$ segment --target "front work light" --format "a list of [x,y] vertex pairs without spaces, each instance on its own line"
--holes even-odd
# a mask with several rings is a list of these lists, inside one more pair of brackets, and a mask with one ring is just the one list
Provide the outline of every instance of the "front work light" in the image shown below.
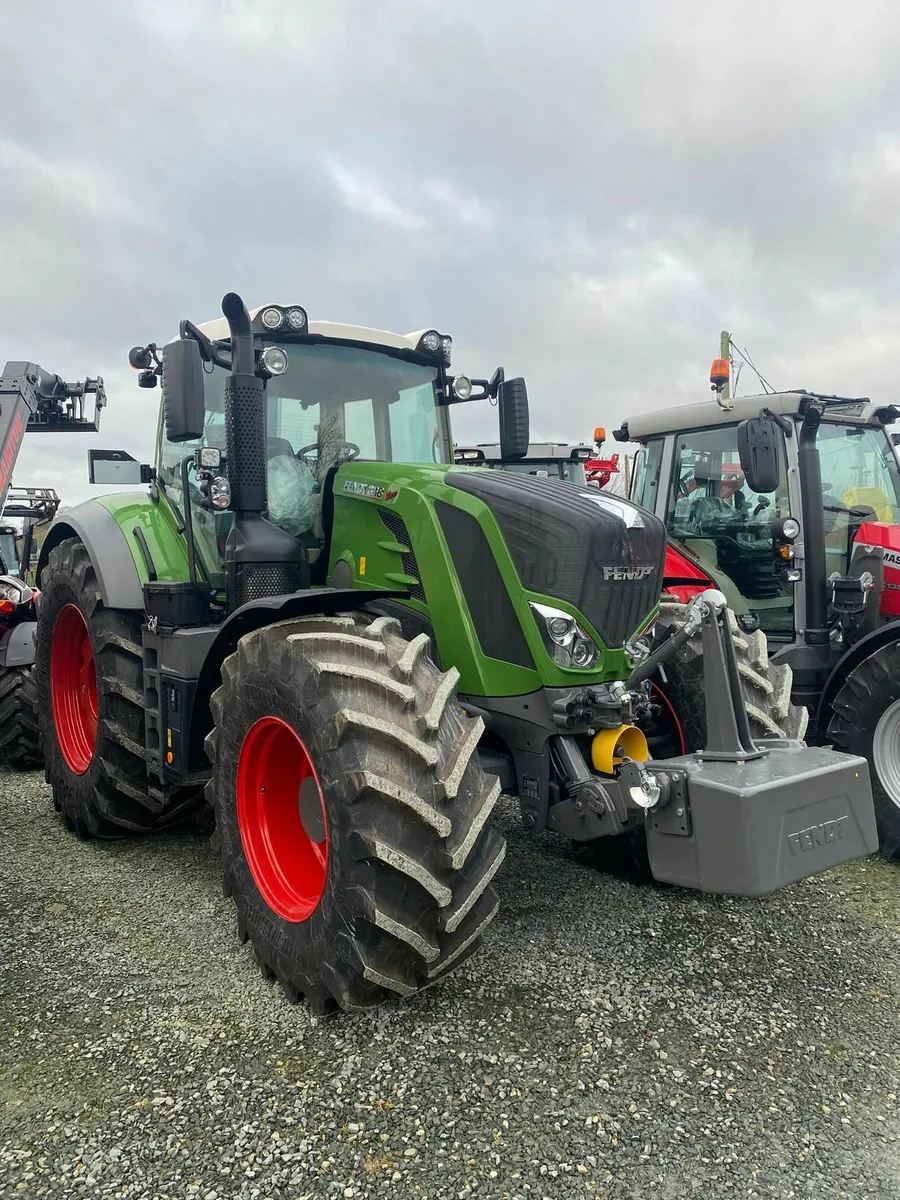
[[278,346],[266,346],[261,350],[259,361],[261,367],[271,376],[280,376],[288,369],[288,354]]
[[470,379],[462,374],[453,378],[452,389],[453,393],[456,398],[461,401],[465,401],[470,397],[472,390],[472,383]]
[[284,322],[284,315],[279,308],[272,306],[263,310],[260,316],[260,320],[265,327],[270,330],[275,330],[281,327]]

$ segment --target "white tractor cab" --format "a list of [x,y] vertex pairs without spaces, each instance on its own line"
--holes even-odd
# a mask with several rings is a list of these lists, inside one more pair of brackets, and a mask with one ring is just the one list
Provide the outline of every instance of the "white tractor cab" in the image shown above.
[[583,443],[576,444],[544,442],[529,444],[527,454],[524,458],[515,460],[503,460],[499,443],[479,444],[472,446],[454,446],[454,463],[460,465],[499,469],[509,472],[563,480],[586,486],[585,463],[596,454],[594,447]]
[[712,585],[724,593],[742,631],[763,630],[773,663],[792,669],[792,701],[811,710],[808,738],[869,758],[884,851],[900,859],[900,462],[895,448],[900,436],[888,428],[900,415],[900,408],[799,390],[690,404],[635,416],[614,433],[617,440],[639,443],[629,497],[665,521],[669,541],[663,590],[681,602]]

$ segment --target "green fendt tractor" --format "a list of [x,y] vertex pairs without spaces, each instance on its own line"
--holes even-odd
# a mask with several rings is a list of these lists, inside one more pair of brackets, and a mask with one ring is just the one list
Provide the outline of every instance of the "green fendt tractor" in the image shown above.
[[[465,399],[496,398],[505,458],[528,452],[528,410],[523,379],[450,377],[450,339],[433,329],[407,336],[309,320],[301,306],[266,305],[250,312],[230,293],[220,319],[199,327],[182,321],[179,338],[131,351],[143,385],[163,384],[156,468],[141,467],[121,451],[91,451],[92,480],[148,481],[150,494],[112,495],[80,505],[56,519],[41,548],[37,669],[48,780],[63,820],[79,836],[106,837],[170,826],[205,795],[214,809],[225,891],[236,903],[239,937],[251,941],[263,971],[318,1010],[359,1008],[415,993],[470,957],[497,909],[495,882],[506,848],[488,819],[502,787],[518,795],[528,831],[556,830],[582,843],[644,828],[654,876],[684,886],[741,895],[761,895],[877,848],[866,761],[788,740],[752,741],[720,593],[711,589],[695,600],[686,628],[650,654],[647,636],[657,611],[665,553],[664,524],[632,503],[572,484],[453,465],[448,408]],[[685,636],[703,636],[710,721],[705,752],[652,762],[635,718],[647,701],[646,682]]]

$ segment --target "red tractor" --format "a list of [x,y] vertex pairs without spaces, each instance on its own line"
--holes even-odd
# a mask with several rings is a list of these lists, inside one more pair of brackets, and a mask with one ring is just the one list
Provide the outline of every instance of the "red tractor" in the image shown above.
[[[617,440],[639,443],[629,497],[665,520],[669,538],[660,629],[680,622],[689,599],[712,585],[727,597],[748,711],[756,733],[791,737],[865,756],[871,769],[882,853],[900,862],[900,465],[895,448],[900,436],[889,428],[900,414],[897,407],[797,390],[712,403],[705,401],[636,416],[614,433]],[[696,728],[686,729],[683,713],[691,711],[691,672],[680,669],[665,691],[667,704],[680,719],[684,750],[692,751]],[[699,659],[700,646],[684,651]]]

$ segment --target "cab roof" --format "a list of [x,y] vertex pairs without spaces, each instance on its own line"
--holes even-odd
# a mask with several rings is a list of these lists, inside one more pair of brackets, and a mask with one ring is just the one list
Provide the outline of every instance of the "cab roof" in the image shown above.
[[[325,321],[316,321],[309,319],[305,332],[334,339],[367,343],[397,349],[405,349],[416,351],[421,337],[431,327],[405,334],[397,334],[387,331],[372,328]],[[230,337],[227,319],[221,316],[199,325],[198,328],[212,341],[224,340]],[[271,302],[248,309],[252,323],[263,309],[273,306],[283,308],[291,306]]]
[[876,424],[892,420],[889,406],[878,405],[866,398],[840,398],[799,391],[741,396],[731,399],[731,409],[722,409],[714,398],[666,408],[655,412],[638,414],[628,419],[625,426],[628,437],[620,440],[640,441],[657,434],[732,424],[758,415],[764,406],[777,414],[788,416],[799,415],[802,402],[811,399],[825,401],[824,420],[829,418],[861,423]]

